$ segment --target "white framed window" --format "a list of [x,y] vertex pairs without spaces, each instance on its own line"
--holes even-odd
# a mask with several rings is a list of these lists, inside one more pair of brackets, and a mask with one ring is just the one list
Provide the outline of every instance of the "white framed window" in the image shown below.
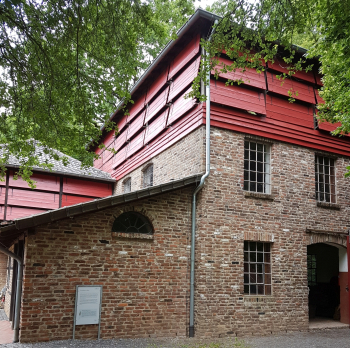
[[335,168],[335,159],[326,157],[319,155],[315,155],[315,179],[316,201],[323,202],[336,203],[336,191]]
[[270,174],[270,145],[262,143],[250,141],[245,140],[244,145],[244,190],[253,192],[264,193],[271,193]]
[[271,295],[271,243],[261,242],[244,241],[244,294],[253,295]]
[[153,164],[149,164],[143,171],[143,186],[144,188],[148,187],[153,186]]
[[128,178],[124,180],[123,185],[123,191],[124,193],[128,193],[131,192],[131,178]]

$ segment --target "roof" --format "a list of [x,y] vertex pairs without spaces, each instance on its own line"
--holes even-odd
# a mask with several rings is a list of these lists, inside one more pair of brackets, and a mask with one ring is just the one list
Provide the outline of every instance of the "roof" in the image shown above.
[[203,174],[198,174],[169,182],[159,185],[135,191],[129,193],[111,196],[87,202],[61,208],[34,215],[13,220],[10,224],[0,226],[0,243],[7,247],[11,246],[16,239],[23,234],[25,230],[44,224],[61,220],[67,218],[97,211],[115,206],[120,204],[127,203],[154,196],[159,194],[168,192],[194,184],[199,183]]
[[[78,160],[59,151],[54,149],[50,149],[50,151],[56,153],[60,158],[62,157],[67,158],[67,162],[66,166],[61,160],[54,160],[50,154],[45,153],[45,146],[36,145],[35,154],[38,158],[41,163],[47,163],[53,165],[52,170],[42,168],[37,166],[33,166],[33,171],[48,172],[52,172],[56,174],[59,174],[91,179],[107,181],[111,182],[115,182],[115,178],[114,180],[109,173],[100,170],[93,167],[82,167],[82,163]],[[7,168],[8,167],[18,168],[21,163],[19,158],[12,155],[10,155],[9,159],[6,164]],[[0,149],[0,156],[2,155],[4,147],[2,146]]]

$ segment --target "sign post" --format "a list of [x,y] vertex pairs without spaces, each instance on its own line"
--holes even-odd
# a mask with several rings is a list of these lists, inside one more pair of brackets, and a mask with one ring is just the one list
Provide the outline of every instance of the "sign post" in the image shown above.
[[73,339],[75,339],[75,325],[85,325],[98,324],[98,339],[100,339],[101,306],[102,300],[102,286],[88,285],[80,286],[76,286],[75,309],[74,316],[73,335]]

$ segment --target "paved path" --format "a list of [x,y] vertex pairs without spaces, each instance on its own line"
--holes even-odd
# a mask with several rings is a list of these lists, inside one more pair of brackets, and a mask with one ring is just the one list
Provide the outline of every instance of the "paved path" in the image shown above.
[[11,328],[11,323],[9,322],[7,317],[3,309],[0,309],[0,345],[13,342],[13,332]]

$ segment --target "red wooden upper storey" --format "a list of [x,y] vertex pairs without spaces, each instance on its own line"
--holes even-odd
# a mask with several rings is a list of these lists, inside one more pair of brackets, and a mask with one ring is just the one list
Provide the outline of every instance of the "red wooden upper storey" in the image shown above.
[[[199,9],[180,32],[178,39],[169,45],[131,91],[134,102],[129,109],[129,115],[124,115],[123,111],[116,111],[113,120],[118,124],[119,132],[116,138],[113,132],[105,134],[102,140],[108,149],[103,150],[97,149],[96,153],[100,154],[101,158],[95,162],[94,166],[108,172],[118,180],[126,174],[141,165],[160,152],[164,150],[196,128],[205,123],[203,105],[185,96],[190,90],[192,81],[199,71],[200,53],[199,39],[209,33],[215,15]],[[315,105],[321,100],[317,93],[322,81],[317,73],[317,61],[313,62],[315,67],[313,71],[305,72],[297,72],[294,76],[283,81],[278,79],[277,75],[288,71],[282,59],[277,57],[274,63],[267,62],[265,71],[259,74],[254,70],[219,73],[219,78],[215,79],[213,69],[211,81],[211,119],[214,126],[270,138],[343,155],[350,155],[350,139],[346,137],[341,138],[332,136],[329,131],[335,129],[334,125],[319,123],[315,117]],[[244,82],[239,85],[226,85],[227,79],[240,79]],[[218,59],[224,63],[230,62],[225,55]],[[294,104],[288,101],[290,92],[295,100]],[[116,150],[117,154],[113,154],[108,148]]]

